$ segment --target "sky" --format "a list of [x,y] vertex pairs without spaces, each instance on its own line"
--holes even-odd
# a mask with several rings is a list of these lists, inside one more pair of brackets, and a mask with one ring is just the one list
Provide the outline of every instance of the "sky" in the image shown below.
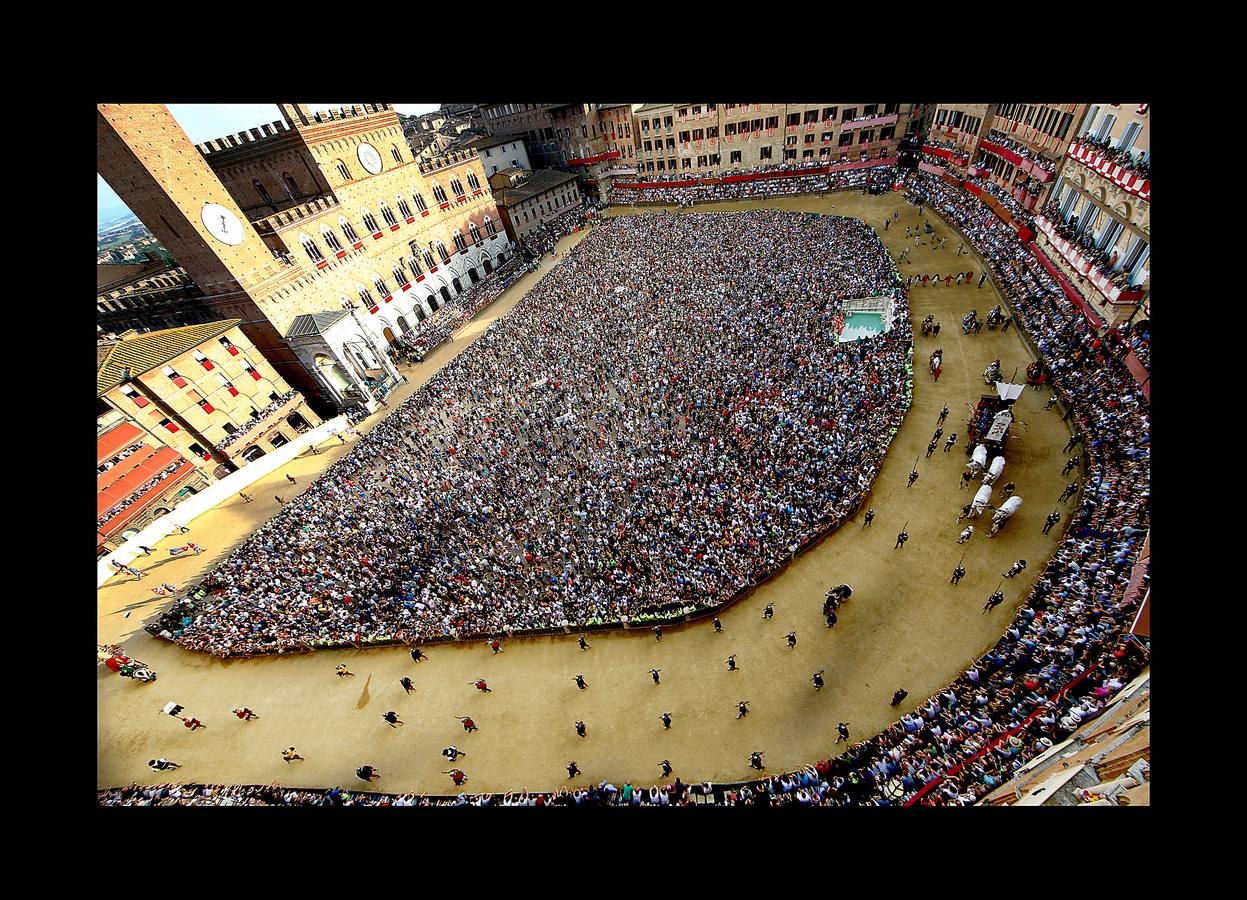
[[[192,143],[202,143],[264,124],[270,124],[283,118],[276,104],[168,104],[169,109]],[[97,222],[120,217],[129,211],[123,202],[97,173]],[[406,115],[417,115],[437,109],[440,104],[393,104],[395,110]],[[313,111],[350,105],[345,103],[308,103]]]

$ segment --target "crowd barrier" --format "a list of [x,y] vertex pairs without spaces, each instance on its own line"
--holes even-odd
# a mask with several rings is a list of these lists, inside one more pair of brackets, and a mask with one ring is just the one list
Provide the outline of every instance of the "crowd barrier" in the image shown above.
[[349,426],[346,416],[338,416],[297,437],[289,443],[244,466],[184,501],[168,513],[156,519],[97,563],[97,587],[103,586],[117,571],[110,563],[115,561],[126,565],[143,554],[141,546],[150,546],[182,527],[187,526],[191,521],[287,463],[313,445],[319,445]]

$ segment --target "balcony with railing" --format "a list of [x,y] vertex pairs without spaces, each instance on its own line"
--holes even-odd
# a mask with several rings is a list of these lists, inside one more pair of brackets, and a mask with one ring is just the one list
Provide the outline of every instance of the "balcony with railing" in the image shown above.
[[1150,202],[1150,168],[1136,161],[1128,152],[1116,150],[1086,142],[1085,138],[1072,144],[1066,155],[1123,190]]
[[1078,276],[1090,282],[1108,303],[1121,304],[1134,303],[1141,299],[1146,291],[1145,284],[1129,285],[1129,273],[1124,271],[1114,272],[1104,261],[1093,258],[1096,252],[1080,244],[1076,236],[1071,234],[1068,226],[1060,227],[1047,217],[1052,211],[1048,208],[1035,219],[1038,230],[1045,237],[1046,242],[1073,271]]
[[250,435],[252,440],[258,440],[271,427],[278,424],[303,401],[303,397],[295,390],[291,390],[259,411],[257,417],[252,418],[213,446],[219,451],[226,451],[238,442],[249,443],[243,439]]

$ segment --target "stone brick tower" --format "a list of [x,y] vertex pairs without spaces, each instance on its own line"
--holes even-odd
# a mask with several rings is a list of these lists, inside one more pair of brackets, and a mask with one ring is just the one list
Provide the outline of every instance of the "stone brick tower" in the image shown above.
[[239,318],[244,333],[290,385],[309,397],[323,400],[321,388],[300,363],[261,306],[262,301],[297,279],[299,273],[282,264],[264,244],[239,206],[163,104],[101,104],[97,106],[97,168],[100,175],[159,240],[205,293],[207,303],[223,318]]

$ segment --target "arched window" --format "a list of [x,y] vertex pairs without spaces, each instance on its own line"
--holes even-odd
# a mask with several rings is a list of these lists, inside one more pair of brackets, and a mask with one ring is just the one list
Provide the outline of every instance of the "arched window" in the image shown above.
[[361,285],[357,285],[357,291],[361,303],[365,308],[370,309],[376,305],[370,291]]
[[322,237],[325,242],[331,249],[334,253],[341,252],[343,248],[336,235],[326,226],[322,224],[321,229]]
[[492,219],[487,214],[484,219],[487,232],[490,238],[494,238],[496,235],[496,230]]
[[464,195],[465,193],[463,189],[462,184],[457,177],[451,179],[450,186],[454,195],[458,198]]
[[430,270],[436,267],[435,259],[430,249],[423,252],[423,257],[426,267]]
[[436,244],[437,249],[443,262],[448,262],[450,258],[450,254],[447,251],[445,245],[439,241]]
[[420,262],[418,258],[418,252],[413,245],[412,250],[413,254],[407,262],[413,278],[417,278],[423,274]]
[[379,205],[383,217],[388,226],[392,226],[396,225],[397,221],[392,211],[384,201],[380,201]]
[[375,218],[371,213],[371,212],[365,209],[361,215],[367,231],[374,234],[380,231]]
[[353,180],[351,174],[346,164],[343,160],[339,159],[336,162],[336,167],[340,176],[347,181]]
[[457,230],[454,233],[453,239],[457,250],[462,251],[466,249],[466,242],[461,231]]
[[301,192],[297,183],[293,177],[289,172],[285,172],[282,176],[284,186],[291,200],[293,200],[301,196]]
[[432,184],[431,189],[436,201],[440,204],[448,203],[445,191],[435,180]]
[[468,171],[467,178],[470,187],[473,191],[480,189],[480,184],[474,172]]
[[400,263],[394,265],[392,269],[396,285],[400,287],[407,281],[404,270],[400,262]]
[[355,230],[349,221],[344,217],[340,217],[339,224],[342,231],[347,240],[352,244],[360,242],[358,236]]
[[400,195],[397,199],[397,203],[400,213],[404,219],[408,219],[412,218],[412,213],[410,207],[404,198]]
[[263,202],[272,207],[276,207],[269,193],[263,184],[258,180],[253,180],[253,185],[259,194]]
[[402,164],[403,160],[399,150],[396,145],[392,145],[391,150],[392,156],[396,164]]
[[321,262],[324,258],[323,254],[319,247],[314,240],[305,234],[300,234],[300,240],[305,251],[313,262]]
[[474,222],[469,221],[468,226],[469,232],[473,243],[480,243],[480,236],[479,229]]
[[415,201],[417,209],[421,212],[427,211],[427,205],[421,193],[415,192],[413,195],[413,200]]
[[390,294],[390,292],[384,280],[381,276],[374,274],[373,277],[373,282],[378,291],[380,296],[384,297]]

